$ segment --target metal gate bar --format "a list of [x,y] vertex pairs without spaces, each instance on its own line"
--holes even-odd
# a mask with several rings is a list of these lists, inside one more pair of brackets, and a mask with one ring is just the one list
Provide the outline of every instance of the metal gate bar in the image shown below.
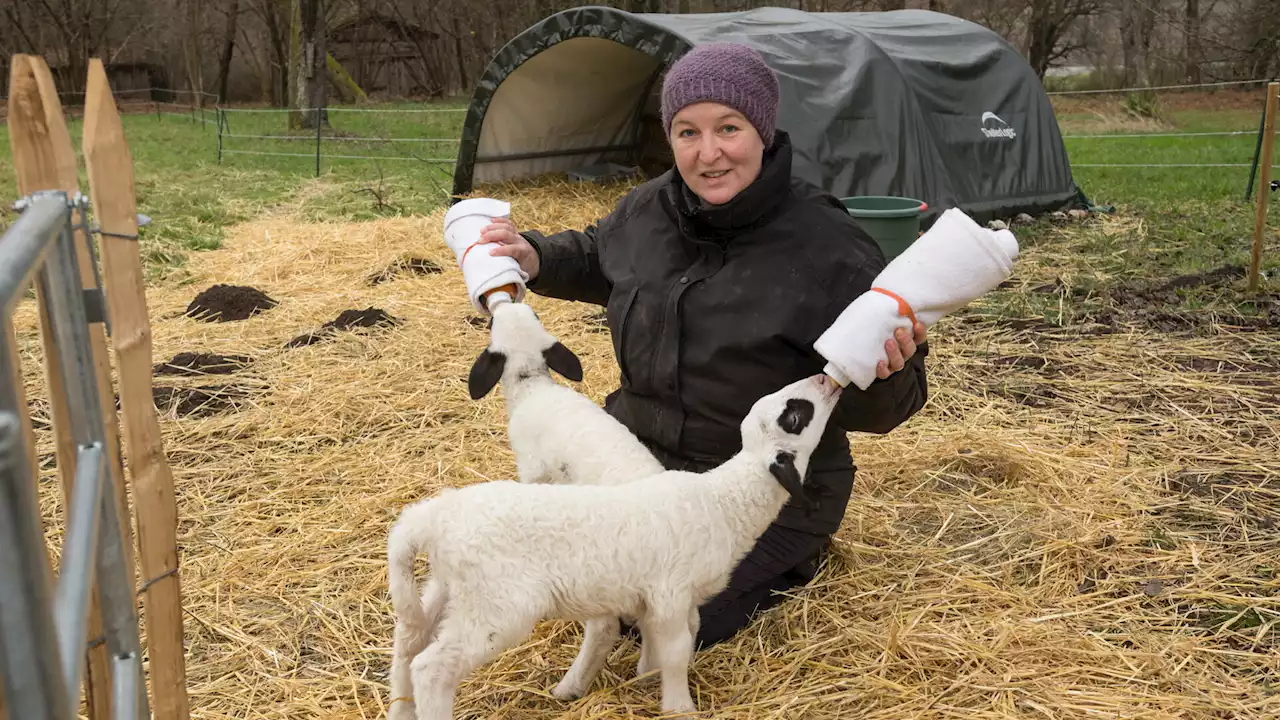
[[[112,718],[136,720],[151,716],[141,672],[140,647],[132,580],[126,569],[120,519],[112,493],[107,491],[105,436],[84,296],[101,289],[83,290],[78,269],[75,211],[83,202],[70,202],[66,192],[38,192],[24,203],[22,215],[0,240],[0,410],[0,577],[0,644],[6,699],[15,718],[73,719],[78,712],[90,594],[97,580],[106,644],[111,660],[113,699]],[[20,381],[11,312],[34,277],[46,307],[67,400],[66,431],[76,445],[76,465],[59,574],[51,598],[35,480],[30,475],[26,434],[16,415]]]

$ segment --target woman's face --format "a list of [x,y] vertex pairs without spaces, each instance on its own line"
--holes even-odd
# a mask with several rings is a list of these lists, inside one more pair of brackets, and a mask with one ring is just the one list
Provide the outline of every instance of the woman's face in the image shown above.
[[760,135],[741,113],[720,103],[704,102],[686,106],[673,116],[670,139],[677,168],[685,182],[695,194],[712,206],[727,203],[756,179],[761,169],[764,145]]

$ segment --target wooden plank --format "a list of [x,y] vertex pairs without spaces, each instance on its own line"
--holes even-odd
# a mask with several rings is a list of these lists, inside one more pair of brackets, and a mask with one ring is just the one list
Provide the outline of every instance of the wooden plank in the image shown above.
[[[11,64],[8,112],[9,133],[19,193],[24,196],[38,190],[65,189],[59,178],[57,157],[31,55],[14,55]],[[46,303],[37,286],[37,292],[46,380],[55,442],[56,462],[63,493],[64,523],[67,519],[76,463],[75,443],[68,430],[68,410],[66,392],[61,380],[61,367],[51,330]],[[110,669],[106,647],[101,645],[89,651],[85,676],[87,713],[92,720],[109,717],[111,702]],[[91,599],[87,630],[87,641],[102,636],[103,629],[96,583]],[[35,471],[34,444],[32,440],[32,466]]]
[[100,242],[109,319],[112,327],[112,344],[118,369],[127,459],[137,517],[141,577],[162,578],[150,584],[143,596],[154,716],[157,720],[188,720],[189,704],[186,688],[181,588],[178,574],[177,513],[172,474],[166,458],[152,393],[152,340],[138,240],[121,236],[137,236],[136,197],[132,158],[101,59],[93,58],[89,64],[82,146],[87,168],[93,215],[101,231]]
[[[89,330],[105,431],[105,442],[108,455],[108,470],[114,490],[121,527],[125,564],[131,578],[135,578],[135,562],[130,524],[130,513],[123,474],[123,465],[120,452],[119,425],[105,330],[103,324],[91,324]],[[62,189],[71,194],[79,191],[79,175],[77,159],[65,121],[65,117],[51,72],[45,61],[40,56],[30,56],[34,73],[44,107],[57,169],[57,179]],[[89,238],[85,227],[76,232],[77,258],[83,288],[97,288],[97,276],[89,250]]]
[[1255,210],[1255,222],[1248,285],[1249,291],[1256,291],[1258,287],[1263,246],[1266,232],[1266,223],[1270,191],[1270,175],[1276,130],[1278,103],[1280,103],[1280,82],[1270,82],[1267,87],[1267,102],[1265,108],[1263,141],[1260,163],[1260,178],[1257,188],[1257,196]]

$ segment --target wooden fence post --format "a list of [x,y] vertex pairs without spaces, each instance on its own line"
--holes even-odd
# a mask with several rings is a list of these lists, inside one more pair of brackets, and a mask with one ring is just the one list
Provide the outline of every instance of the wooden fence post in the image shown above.
[[1258,289],[1262,252],[1266,231],[1266,222],[1270,190],[1270,177],[1276,128],[1277,105],[1280,100],[1280,82],[1270,82],[1267,87],[1267,100],[1265,112],[1260,165],[1260,180],[1256,189],[1255,224],[1248,281],[1248,289],[1252,292]]
[[152,357],[151,334],[137,234],[136,195],[131,155],[101,59],[91,59],[87,78],[83,143],[94,219],[99,227],[105,291],[119,378],[123,426],[136,515],[152,696],[152,709],[156,720],[188,720],[189,708],[186,688],[175,496],[171,472],[166,459],[152,393]]
[[[40,190],[61,190],[73,194],[78,191],[78,174],[74,152],[48,68],[40,58],[20,54],[13,56],[9,98],[9,129],[19,193],[24,196]],[[56,447],[56,461],[63,491],[64,518],[69,518],[76,463],[76,447],[68,431],[69,413],[65,389],[62,384],[58,355],[48,322],[46,298],[38,297],[49,402]],[[118,493],[118,507],[124,503],[112,388],[101,327],[91,327],[91,338],[98,371],[98,384],[107,431],[108,473]],[[88,650],[85,700],[90,720],[108,719],[111,711],[111,673],[105,645],[100,644]],[[101,637],[103,631],[98,590],[95,581],[87,628],[87,642]],[[92,268],[82,256],[80,266],[82,280],[93,283]],[[78,250],[87,255],[82,229]],[[121,514],[123,528],[127,531],[127,514]],[[125,550],[131,548],[126,537]]]

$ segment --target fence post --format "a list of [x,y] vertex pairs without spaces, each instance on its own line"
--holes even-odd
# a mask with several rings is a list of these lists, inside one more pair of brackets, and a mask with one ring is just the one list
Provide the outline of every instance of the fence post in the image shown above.
[[315,177],[319,178],[321,169],[321,131],[322,127],[320,109],[315,109],[312,114],[316,127],[316,158]]
[[1254,190],[1254,181],[1258,169],[1258,165],[1262,147],[1267,114],[1267,106],[1269,102],[1270,92],[1269,85],[1265,90],[1263,101],[1263,110],[1259,119],[1258,135],[1256,140],[1254,153],[1252,159],[1246,189],[1244,195],[1244,201],[1248,202]]
[[1255,211],[1255,222],[1248,282],[1248,289],[1252,292],[1258,288],[1262,252],[1265,235],[1270,189],[1270,177],[1276,128],[1277,105],[1280,100],[1280,82],[1270,82],[1267,87],[1267,102],[1264,114],[1260,169],[1260,178],[1257,188],[1257,197]]
[[[84,153],[101,239],[104,287],[100,288],[84,198],[76,191],[78,168],[49,68],[40,57],[17,55],[13,61],[9,124],[20,193],[27,197],[22,216],[5,235],[0,278],[0,450],[0,662],[0,718],[76,718],[82,687],[90,718],[188,720],[176,539],[177,512],[151,391],[150,331],[138,243],[132,160],[101,60],[91,60],[85,101]],[[59,574],[54,584],[37,501],[36,434],[31,424],[9,310],[34,279],[44,350],[43,356],[59,473],[62,477],[66,525]],[[130,512],[126,496],[106,339],[110,333],[120,379],[120,396],[139,530],[139,552],[146,582],[136,591]],[[153,717],[144,676],[136,596],[141,595],[145,606],[151,687],[157,701]]]
[[133,162],[103,64],[95,57],[89,64],[82,144],[95,218],[98,222],[108,314],[113,323],[113,346],[119,378],[121,409],[137,518],[140,562],[155,716],[155,720],[187,720],[189,716],[184,655],[175,494],[171,472],[166,460],[152,394],[152,344],[139,247]]
[[222,161],[223,153],[223,142],[222,113],[222,109],[219,107],[215,107],[215,119],[217,127],[217,163],[220,165]]
[[[9,102],[9,127],[19,194],[28,195],[44,189],[77,192],[78,174],[74,156],[48,68],[38,56],[13,55]],[[64,518],[69,518],[73,510],[70,506],[76,468],[76,449],[74,440],[67,431],[70,410],[58,351],[48,310],[48,299],[38,285],[36,291],[39,310],[50,414],[54,430],[56,462],[63,492]],[[86,703],[91,720],[109,718],[112,693],[110,665],[106,647],[100,644],[88,651]],[[96,585],[91,601],[86,640],[98,639],[103,633],[100,593]],[[99,381],[99,392],[107,392],[101,407],[114,409],[108,368],[98,366],[107,371],[105,382]],[[94,345],[98,358],[105,361],[100,328],[95,328]],[[117,450],[108,467],[113,481],[120,480]],[[114,423],[108,423],[109,450],[114,450],[116,433]],[[82,266],[82,279],[89,269],[88,281],[93,282],[91,269]],[[65,152],[57,148],[65,139]],[[117,484],[116,488],[122,495],[124,486]]]

